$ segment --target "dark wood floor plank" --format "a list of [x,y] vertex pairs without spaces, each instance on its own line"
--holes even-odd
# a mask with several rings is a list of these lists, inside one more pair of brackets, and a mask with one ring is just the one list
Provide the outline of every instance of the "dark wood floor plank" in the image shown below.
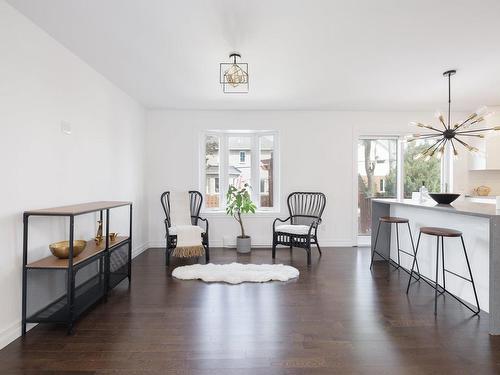
[[[301,271],[300,278],[283,283],[227,285],[175,280],[163,265],[163,252],[152,248],[134,259],[132,286],[125,281],[112,291],[107,303],[99,304],[76,324],[74,336],[66,336],[64,326],[40,325],[30,331],[24,339],[19,339],[0,351],[0,374],[70,374],[179,375],[314,374],[489,374],[500,373],[500,337],[489,337],[487,316],[471,317],[469,311],[450,298],[439,298],[437,317],[433,313],[433,290],[425,284],[413,288],[409,298],[405,292],[407,275],[378,262],[369,272],[369,249],[325,248],[323,257],[313,256],[312,266],[308,268],[304,252],[297,248],[290,257],[288,249],[279,250],[276,262],[293,265]],[[270,250],[254,250],[251,255],[238,255],[230,249],[212,249],[212,261],[217,263],[240,262],[271,263]],[[174,266],[186,263],[175,259]]]

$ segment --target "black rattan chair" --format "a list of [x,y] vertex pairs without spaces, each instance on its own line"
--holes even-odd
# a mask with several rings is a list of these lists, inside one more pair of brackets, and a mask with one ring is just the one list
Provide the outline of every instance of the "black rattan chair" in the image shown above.
[[[276,254],[276,245],[283,245],[291,247],[289,248],[298,247],[305,249],[307,253],[307,264],[311,265],[311,246],[316,245],[321,256],[321,250],[317,238],[317,229],[322,220],[321,217],[326,204],[326,197],[323,193],[317,192],[293,192],[288,196],[287,201],[290,216],[283,220],[278,218],[273,221],[273,240],[272,257],[275,258]],[[290,220],[290,225],[282,225],[276,226],[277,222],[284,223]]]
[[[208,220],[200,217],[199,214],[202,206],[203,198],[201,193],[197,191],[189,191],[190,199],[190,203],[191,219],[192,225],[197,225],[201,221],[205,223],[204,231],[202,234],[202,244],[205,250],[205,255],[206,263],[209,263],[209,233],[208,235],[209,227]],[[171,227],[170,214],[170,192],[166,191],[161,196],[161,201],[165,216],[164,225],[165,223],[166,237],[166,265],[170,266],[170,258],[171,254],[176,247],[177,241],[177,236],[169,234],[169,228]]]

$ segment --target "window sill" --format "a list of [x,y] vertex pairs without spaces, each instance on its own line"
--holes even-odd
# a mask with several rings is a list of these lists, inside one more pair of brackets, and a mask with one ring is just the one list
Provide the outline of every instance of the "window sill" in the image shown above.
[[[254,214],[247,214],[241,215],[245,218],[258,217],[270,217],[275,218],[277,217],[282,213],[278,210],[259,210]],[[222,210],[215,210],[213,211],[204,211],[200,212],[200,216],[203,217],[226,217],[230,218],[230,216],[226,214],[226,212]]]

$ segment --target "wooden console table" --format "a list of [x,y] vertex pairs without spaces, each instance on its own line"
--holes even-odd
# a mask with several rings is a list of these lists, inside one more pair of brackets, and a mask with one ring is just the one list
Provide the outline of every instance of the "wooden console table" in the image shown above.
[[[23,219],[24,230],[23,235],[23,264],[22,335],[26,334],[26,323],[65,323],[68,327],[68,333],[72,333],[74,321],[96,303],[102,299],[106,300],[108,292],[125,278],[131,279],[132,225],[132,203],[120,201],[101,201],[60,207],[36,210],[24,212]],[[52,255],[33,262],[28,263],[28,246],[29,220],[30,216],[46,216],[69,217],[69,242],[70,246],[68,259],[59,259]],[[86,247],[82,253],[75,257],[73,256],[74,220],[76,216],[93,213],[98,212],[102,221],[105,212],[105,235],[103,240],[99,245],[93,240],[88,241]],[[129,206],[129,236],[118,236],[114,241],[110,241],[109,234],[109,213],[112,208]],[[56,289],[51,291],[57,295],[48,301],[44,301],[39,294],[43,290]]]

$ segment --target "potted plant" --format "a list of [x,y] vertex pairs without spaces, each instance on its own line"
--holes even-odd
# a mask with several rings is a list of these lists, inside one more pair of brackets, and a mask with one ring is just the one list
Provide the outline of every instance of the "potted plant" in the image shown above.
[[256,205],[252,202],[250,194],[250,185],[245,184],[240,190],[233,185],[230,185],[226,196],[227,201],[226,214],[233,216],[240,226],[241,231],[241,235],[237,237],[237,252],[242,253],[248,253],[251,249],[251,236],[246,235],[241,214],[255,213],[256,209]]

